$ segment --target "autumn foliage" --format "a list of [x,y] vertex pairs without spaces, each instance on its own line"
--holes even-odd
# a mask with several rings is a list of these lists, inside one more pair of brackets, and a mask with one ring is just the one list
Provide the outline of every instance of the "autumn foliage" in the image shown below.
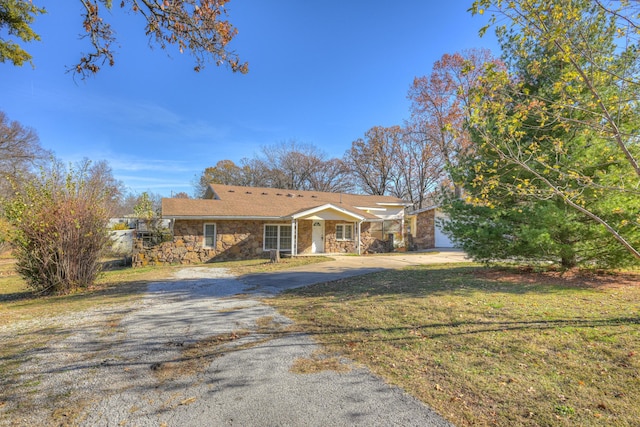
[[[241,61],[236,53],[228,49],[228,43],[237,35],[237,30],[227,19],[226,0],[161,0],[157,1],[137,0],[122,0],[117,3],[119,7],[143,18],[145,22],[145,33],[149,38],[149,43],[164,50],[174,45],[180,53],[188,52],[195,61],[194,70],[199,72],[209,62],[214,62],[217,66],[226,65],[234,72],[248,73],[248,64]],[[112,16],[109,12],[112,7],[112,0],[83,0],[78,3],[83,8],[81,37],[89,41],[91,47],[88,53],[83,53],[77,64],[68,70],[83,77],[95,74],[105,65],[113,66],[115,62],[116,33],[108,19]],[[18,43],[11,38],[0,35],[0,62],[10,61],[15,65],[19,66],[26,62],[31,62],[32,57],[21,45],[41,38],[31,27],[38,16],[47,12],[45,8],[36,7],[31,0],[0,1],[0,29],[6,30],[10,36],[16,36]]]

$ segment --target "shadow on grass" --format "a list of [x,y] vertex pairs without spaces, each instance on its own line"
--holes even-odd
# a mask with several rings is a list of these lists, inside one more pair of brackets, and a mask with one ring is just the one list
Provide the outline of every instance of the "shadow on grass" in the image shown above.
[[[387,296],[391,298],[451,295],[465,295],[477,292],[516,294],[550,294],[568,291],[578,291],[583,290],[592,292],[600,287],[615,283],[616,275],[599,276],[557,277],[531,273],[524,273],[515,268],[488,268],[477,266],[455,266],[445,265],[417,266],[407,267],[401,270],[390,270],[341,279],[326,283],[320,283],[303,288],[285,291],[285,295],[308,297],[335,297],[339,299],[353,299],[376,296]],[[508,276],[508,280],[499,280],[499,275]],[[490,272],[493,276],[487,277]]]
[[[357,327],[323,326],[321,330],[307,330],[308,334],[315,336],[341,335],[355,333],[366,334],[363,338],[352,342],[370,342],[375,341],[386,342],[399,341],[404,342],[416,340],[469,335],[498,332],[502,333],[527,330],[537,331],[566,328],[595,328],[609,326],[640,325],[640,317],[614,317],[612,318],[590,319],[563,319],[520,321],[468,321],[387,327]],[[388,334],[388,337],[374,336],[377,334]],[[337,345],[344,341],[335,341]],[[332,343],[325,340],[322,341],[328,344]],[[439,330],[445,329],[446,333]],[[393,336],[400,334],[403,336]]]

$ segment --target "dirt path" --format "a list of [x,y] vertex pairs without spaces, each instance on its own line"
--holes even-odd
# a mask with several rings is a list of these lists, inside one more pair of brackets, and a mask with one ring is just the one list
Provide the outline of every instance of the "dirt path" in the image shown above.
[[[287,425],[323,426],[360,425],[444,426],[448,424],[430,409],[401,390],[387,385],[364,368],[324,353],[308,336],[288,330],[291,322],[254,297],[264,294],[256,278],[241,282],[222,269],[199,267],[180,270],[174,280],[150,285],[146,296],[137,304],[119,309],[88,312],[76,316],[47,347],[32,354],[29,362],[22,365],[22,382],[31,386],[19,388],[21,395],[12,396],[12,402],[29,402],[32,407],[27,416],[17,407],[0,408],[0,425],[33,425],[134,426]],[[296,373],[292,368],[300,361],[312,362],[325,358],[334,358],[337,362],[333,369],[311,374]],[[22,418],[1,416],[4,409],[8,415],[22,413]]]

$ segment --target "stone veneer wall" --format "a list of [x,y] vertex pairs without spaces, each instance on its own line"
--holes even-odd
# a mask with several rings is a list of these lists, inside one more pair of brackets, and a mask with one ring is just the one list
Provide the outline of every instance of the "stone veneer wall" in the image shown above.
[[[357,232],[357,223],[345,221],[326,220],[325,223],[325,251],[329,253],[357,253],[357,244],[355,239]],[[337,240],[336,235],[336,224],[353,224],[353,240]]]
[[[204,223],[212,223],[204,220],[175,220],[173,240],[151,247],[144,247],[141,239],[134,239],[132,263],[135,268],[148,265],[201,263],[234,259],[250,259],[264,256],[263,244],[264,223],[290,225],[290,222],[256,221],[215,221],[216,227],[216,247],[209,249],[202,248]],[[357,253],[356,240],[340,241],[336,240],[336,224],[349,223],[344,221],[325,221],[325,253]],[[366,222],[361,225],[361,254],[384,252],[389,250],[385,242],[372,236],[370,231],[371,223]],[[298,254],[311,253],[311,237],[312,221],[302,219],[298,224]],[[357,231],[357,223],[353,223],[354,227],[354,238]]]
[[382,253],[393,251],[393,248],[390,248],[388,242],[379,238],[380,233],[379,228],[373,225],[375,224],[366,222],[361,225],[361,254]]
[[[263,246],[264,221],[226,221],[176,220],[172,240],[150,248],[143,247],[142,241],[137,239],[134,243],[132,263],[134,267],[164,264],[183,264],[200,263],[233,259],[245,259],[258,258],[264,255]],[[216,247],[209,249],[203,248],[203,231],[204,223],[216,223]],[[269,224],[279,224],[270,220]],[[284,222],[279,222],[283,224],[291,224]]]
[[[324,253],[357,253],[357,244],[356,240],[346,241],[338,241],[336,238],[336,224],[347,224],[351,222],[343,221],[325,220]],[[372,235],[372,223],[368,222],[361,223],[361,254],[386,252],[389,250],[386,243],[382,240]],[[298,224],[298,254],[310,254],[312,242],[312,227],[313,221],[309,220],[301,220]],[[357,223],[353,221],[354,231],[354,238],[357,231]]]
[[418,213],[416,217],[416,224],[415,237],[413,237],[413,243],[416,249],[430,249],[435,247],[435,209],[430,209],[430,210]]

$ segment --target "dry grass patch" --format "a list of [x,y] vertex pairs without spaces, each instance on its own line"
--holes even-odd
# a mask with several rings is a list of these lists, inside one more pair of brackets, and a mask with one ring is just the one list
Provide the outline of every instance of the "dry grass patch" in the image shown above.
[[297,358],[290,369],[290,372],[298,374],[309,374],[318,373],[324,371],[332,371],[342,373],[350,371],[351,369],[350,365],[343,363],[337,355],[327,353],[325,350],[317,350],[312,353],[311,358]]
[[361,276],[294,290],[266,302],[297,321],[298,326],[311,333],[330,351],[337,351],[357,361],[418,397],[457,425],[528,426],[532,425],[633,426],[640,418],[640,276],[633,273],[619,275],[566,275],[523,272],[513,269],[486,269],[472,265],[442,265],[416,267]]
[[251,335],[249,331],[242,330],[226,334],[221,334],[207,337],[185,346],[181,352],[180,357],[174,360],[166,362],[156,363],[150,367],[157,379],[162,382],[175,379],[181,377],[194,375],[205,371],[213,359],[217,357],[230,349],[226,345],[241,338]]
[[313,264],[331,261],[332,258],[321,256],[315,256],[311,257],[281,258],[279,263],[272,263],[267,259],[260,259],[246,260],[222,262],[218,262],[207,264],[207,266],[226,268],[234,274],[239,275],[251,274],[278,271],[305,265]]

